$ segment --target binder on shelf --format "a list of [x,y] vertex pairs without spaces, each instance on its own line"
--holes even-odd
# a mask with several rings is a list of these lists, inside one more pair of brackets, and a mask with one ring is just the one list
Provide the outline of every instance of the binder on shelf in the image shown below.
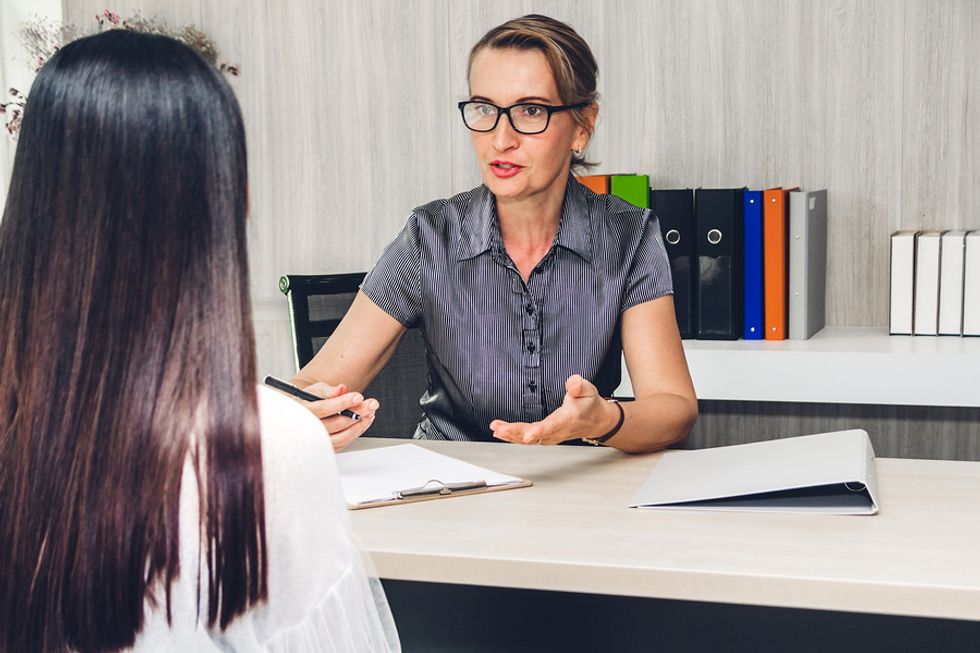
[[341,485],[347,505],[350,510],[393,505],[526,487],[531,485],[530,481],[494,472],[429,450],[414,444],[403,444],[337,454]]
[[670,450],[664,453],[632,501],[631,507],[669,509],[776,511],[862,515],[874,515],[878,509],[874,451],[867,433],[862,430],[849,430],[697,450]]
[[649,177],[646,175],[610,175],[610,193],[640,208],[650,208],[649,197]]
[[739,339],[742,331],[743,288],[742,267],[743,189],[699,189],[695,193],[695,217],[698,282],[696,294],[697,334],[698,339]]
[[827,243],[827,190],[819,190],[811,192],[795,191],[789,193],[790,202],[789,213],[789,339],[807,340],[825,325],[825,306]]
[[894,335],[912,335],[913,329],[915,257],[916,257],[916,230],[902,230],[892,233],[890,249],[889,318],[889,334]]
[[694,194],[692,189],[651,190],[651,207],[657,215],[670,265],[674,293],[673,300],[680,337],[688,339],[695,337],[697,331],[695,306],[696,302],[697,278],[694,213]]
[[610,179],[609,175],[590,175],[586,176],[579,176],[575,179],[580,183],[584,185],[597,194],[609,194],[609,189]]
[[964,292],[964,254],[966,231],[960,230],[951,230],[944,233],[941,239],[941,251],[939,293],[939,319],[938,330],[940,335],[962,335]]
[[938,335],[939,291],[939,283],[942,233],[938,231],[920,231],[916,237],[916,246],[913,311],[914,320],[913,327],[913,335]]
[[965,239],[964,265],[963,306],[963,336],[980,336],[980,231],[969,231]]
[[764,295],[765,339],[779,340],[786,339],[788,306],[787,301],[787,204],[786,197],[788,191],[778,187],[764,190],[763,228],[764,238]]
[[764,330],[763,221],[762,209],[763,203],[763,192],[759,190],[746,190],[743,195],[743,218],[744,222],[743,237],[744,242],[743,271],[743,298],[744,302],[743,321],[743,339],[764,339]]

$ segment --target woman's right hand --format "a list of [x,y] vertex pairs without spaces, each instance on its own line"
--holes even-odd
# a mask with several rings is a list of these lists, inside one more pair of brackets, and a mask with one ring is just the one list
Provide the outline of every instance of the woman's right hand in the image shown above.
[[[329,435],[335,452],[339,452],[368,429],[373,423],[376,411],[380,405],[377,399],[363,397],[362,393],[348,392],[344,384],[335,385],[319,382],[302,388],[307,392],[325,398],[321,400],[306,403],[307,408],[321,420]],[[360,419],[356,420],[337,414],[346,408],[360,415]]]
[[[377,306],[364,292],[359,290],[350,308],[333,333],[313,358],[292,379],[292,383],[318,396],[324,397],[323,401],[311,402],[306,406],[320,418],[330,434],[335,451],[339,451],[366,431],[372,424],[374,414],[380,404],[376,399],[366,399],[359,393],[346,394],[349,386],[342,384],[335,386],[322,382],[323,379],[345,379],[352,387],[366,388],[382,369],[393,354],[401,337],[406,331],[406,327]],[[366,419],[356,421],[336,414],[344,408],[350,408]]]

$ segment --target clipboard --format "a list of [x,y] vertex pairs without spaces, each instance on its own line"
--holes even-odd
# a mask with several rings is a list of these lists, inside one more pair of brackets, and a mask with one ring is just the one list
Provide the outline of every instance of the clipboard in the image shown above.
[[495,472],[451,457],[436,453],[414,444],[404,444],[337,454],[341,484],[348,509],[353,510],[403,504],[527,487],[532,485],[531,481]]
[[874,451],[867,432],[857,429],[698,450],[678,450],[665,452],[629,505],[634,508],[773,511],[860,515],[874,515],[878,509]]

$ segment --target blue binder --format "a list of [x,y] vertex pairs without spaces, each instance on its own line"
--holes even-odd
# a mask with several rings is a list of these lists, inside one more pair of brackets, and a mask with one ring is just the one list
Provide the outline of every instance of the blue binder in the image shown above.
[[763,192],[751,190],[744,193],[744,233],[743,290],[744,314],[743,339],[764,339],[764,321],[763,248]]

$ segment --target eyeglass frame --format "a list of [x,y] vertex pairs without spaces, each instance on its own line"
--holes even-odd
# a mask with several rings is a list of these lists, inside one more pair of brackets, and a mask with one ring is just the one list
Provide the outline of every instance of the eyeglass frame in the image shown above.
[[[467,100],[457,103],[465,128],[478,133],[486,133],[493,132],[498,125],[501,115],[506,115],[508,120],[515,132],[526,135],[535,135],[545,132],[550,125],[551,114],[588,107],[592,102],[588,101],[567,105],[549,105],[533,102],[521,102],[505,107],[501,107],[491,102],[478,100]],[[534,106],[547,110],[547,119],[545,125],[540,131],[530,132],[523,131],[517,128],[510,113],[512,109],[521,106]],[[492,106],[497,110],[496,118],[493,126],[485,130],[471,128],[465,118],[465,107],[469,104],[482,104]]]

